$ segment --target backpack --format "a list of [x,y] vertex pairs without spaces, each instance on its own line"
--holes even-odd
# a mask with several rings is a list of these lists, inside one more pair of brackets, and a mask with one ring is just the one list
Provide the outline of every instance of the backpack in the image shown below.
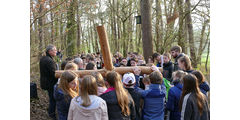
[[37,88],[37,87],[36,83],[32,82],[30,84],[30,98],[34,98],[38,99]]

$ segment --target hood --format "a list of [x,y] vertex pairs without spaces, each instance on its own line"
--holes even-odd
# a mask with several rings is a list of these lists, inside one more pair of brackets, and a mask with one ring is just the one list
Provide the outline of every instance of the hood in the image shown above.
[[58,85],[55,85],[54,88],[54,98],[57,102],[58,101],[62,99],[64,99],[64,93],[59,87],[58,89]]
[[165,67],[169,67],[168,66],[172,65],[172,62],[170,61],[167,63],[163,63],[164,68]]
[[96,111],[100,107],[104,100],[103,100],[99,97],[95,95],[89,95],[91,101],[91,105],[87,107],[85,107],[81,105],[83,101],[82,101],[81,97],[76,97],[74,100],[75,104],[77,104],[77,108],[81,113],[82,115],[87,116],[92,116]]
[[209,92],[210,88],[208,84],[206,83],[208,82],[204,82],[200,84],[199,87],[201,89],[207,92],[208,90]]
[[189,73],[191,73],[195,70],[184,70],[182,71]]
[[184,86],[180,83],[178,83],[174,85],[176,87],[180,89],[181,91],[183,87]]
[[102,87],[98,87],[98,95],[100,95],[104,93],[107,89],[108,88]]
[[175,59],[175,62],[177,62],[177,60],[181,57],[185,55],[184,53],[180,53]]

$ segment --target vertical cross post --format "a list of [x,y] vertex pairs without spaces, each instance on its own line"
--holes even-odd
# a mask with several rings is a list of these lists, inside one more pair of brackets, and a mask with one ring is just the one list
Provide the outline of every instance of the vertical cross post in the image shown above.
[[101,47],[101,51],[103,58],[105,69],[109,71],[112,71],[114,68],[112,61],[111,53],[110,50],[108,40],[107,34],[104,28],[104,26],[97,26],[97,30],[99,38],[99,42]]

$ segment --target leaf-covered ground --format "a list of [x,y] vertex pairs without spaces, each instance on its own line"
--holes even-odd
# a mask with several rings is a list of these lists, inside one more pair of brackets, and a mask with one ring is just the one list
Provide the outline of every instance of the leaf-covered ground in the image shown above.
[[40,88],[39,75],[35,75],[37,76],[31,76],[30,79],[31,82],[35,82],[37,85],[37,90],[39,99],[31,99],[30,102],[30,119],[33,120],[51,120],[49,116],[48,118],[47,107],[48,109],[48,96],[47,91],[45,91]]

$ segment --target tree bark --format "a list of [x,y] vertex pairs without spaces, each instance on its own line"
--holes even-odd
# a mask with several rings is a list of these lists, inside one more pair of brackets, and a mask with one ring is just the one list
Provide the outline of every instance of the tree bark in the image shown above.
[[81,37],[80,39],[81,33],[80,28],[81,26],[79,12],[79,4],[78,2],[76,7],[77,17],[77,52],[80,53]]
[[143,55],[145,60],[148,60],[149,56],[151,56],[153,53],[153,47],[152,34],[152,30],[151,13],[151,1],[149,0],[141,0],[141,16],[142,24],[141,29],[142,27],[142,35],[143,51]]
[[197,68],[197,65],[196,52],[195,48],[194,44],[195,46],[193,31],[192,21],[191,14],[191,5],[190,0],[186,0],[187,10],[186,21],[188,29],[189,41],[190,49],[190,53],[192,61],[192,66],[193,68]]
[[[38,23],[39,27],[38,26],[39,36],[39,47],[38,52],[39,50],[38,57],[40,59],[42,55],[43,43],[43,32],[42,28],[43,24],[43,19],[42,21],[43,18],[42,17],[38,19]],[[43,9],[43,5],[42,0],[38,0],[39,6],[39,14],[41,14]]]
[[183,0],[177,0],[178,9],[179,13],[179,23],[178,38],[178,45],[182,47],[182,52],[185,53],[186,52],[185,39],[186,39],[184,33],[185,28],[184,30],[185,27],[184,24],[184,19],[183,21],[184,17],[183,19],[184,15],[183,4]]
[[67,49],[67,54],[68,56],[72,56],[75,55],[76,51],[76,41],[75,37],[76,39],[75,22],[75,10],[76,0],[72,0],[71,2],[70,0],[70,5],[68,9],[67,16],[67,21],[68,19],[67,24],[67,47],[66,45]]

